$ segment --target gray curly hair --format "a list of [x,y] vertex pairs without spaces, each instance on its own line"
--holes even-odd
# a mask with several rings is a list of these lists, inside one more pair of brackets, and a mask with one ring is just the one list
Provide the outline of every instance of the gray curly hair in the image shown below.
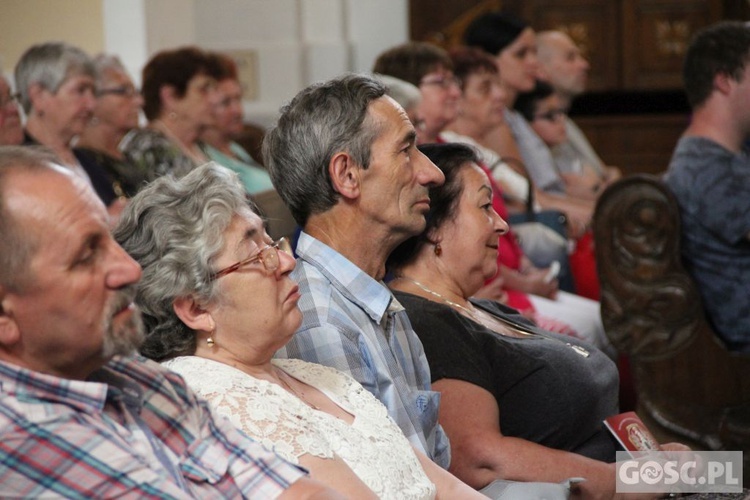
[[142,311],[147,334],[140,351],[143,355],[157,361],[194,353],[196,348],[196,333],[184,324],[174,312],[173,305],[176,298],[191,296],[199,303],[207,304],[220,299],[218,283],[211,280],[212,266],[224,246],[224,234],[235,216],[246,214],[255,210],[246,199],[244,189],[236,174],[218,164],[211,162],[197,168],[182,178],[176,179],[171,176],[161,177],[142,189],[128,204],[114,233],[115,240],[142,266],[143,274],[137,288],[136,302]]

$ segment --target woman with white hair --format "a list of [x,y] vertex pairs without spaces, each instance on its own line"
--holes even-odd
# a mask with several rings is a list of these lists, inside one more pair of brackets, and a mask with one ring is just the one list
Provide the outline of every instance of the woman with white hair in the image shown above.
[[88,179],[87,175],[81,166],[72,149],[72,142],[82,131],[91,118],[95,104],[95,71],[93,63],[89,56],[80,49],[63,42],[50,42],[32,46],[22,55],[15,69],[16,87],[20,95],[20,102],[27,117],[24,142],[25,145],[42,145],[51,149],[62,163]]

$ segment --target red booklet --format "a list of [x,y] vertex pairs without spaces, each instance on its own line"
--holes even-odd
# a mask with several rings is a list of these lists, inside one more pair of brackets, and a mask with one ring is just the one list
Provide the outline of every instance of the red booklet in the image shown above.
[[604,420],[604,424],[615,437],[625,450],[633,452],[634,451],[646,452],[651,451],[658,451],[661,449],[658,442],[635,412],[631,411],[612,416]]

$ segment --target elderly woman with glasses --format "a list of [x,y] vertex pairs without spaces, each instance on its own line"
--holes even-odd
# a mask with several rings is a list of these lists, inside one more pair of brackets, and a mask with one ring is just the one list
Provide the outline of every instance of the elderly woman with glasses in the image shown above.
[[90,176],[96,192],[102,200],[110,209],[110,213],[121,210],[125,199],[133,196],[145,181],[145,173],[127,160],[119,148],[120,143],[127,133],[138,127],[138,123],[143,100],[126,70],[118,57],[101,53],[93,59],[96,75],[95,86],[96,102],[92,117],[80,136],[74,151],[77,157]]
[[198,394],[209,400],[218,412],[229,417],[234,424],[290,461],[306,467],[314,477],[352,498],[431,498],[436,494],[454,498],[471,498],[479,494],[417,452],[389,417],[384,406],[351,377],[327,367],[292,359],[272,359],[276,351],[291,339],[303,318],[297,304],[301,299],[298,287],[289,274],[296,265],[283,240],[271,242],[258,215],[247,205],[244,188],[234,173],[213,163],[199,167],[179,180],[169,175],[156,180],[136,195],[127,206],[114,236],[144,269],[136,300],[143,312],[147,333],[141,352],[180,373]]
[[425,42],[408,42],[385,51],[379,55],[373,67],[373,73],[397,78],[410,83],[421,91],[421,101],[417,106],[416,113],[421,121],[414,125],[417,130],[419,143],[439,142],[438,135],[445,126],[456,118],[458,111],[458,100],[460,96],[459,82],[453,73],[453,66],[450,58],[444,50]]

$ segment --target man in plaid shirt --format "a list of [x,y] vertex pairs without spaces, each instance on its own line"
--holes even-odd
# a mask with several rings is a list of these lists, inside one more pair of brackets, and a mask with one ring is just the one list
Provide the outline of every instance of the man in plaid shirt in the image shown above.
[[384,404],[392,418],[416,448],[446,469],[451,461],[448,439],[438,421],[439,393],[431,390],[430,370],[421,342],[412,328],[405,311],[383,282],[386,258],[397,245],[424,229],[429,208],[429,187],[444,182],[443,173],[416,148],[416,131],[402,108],[386,94],[384,85],[364,75],[347,75],[303,89],[283,110],[278,125],[265,136],[264,155],[275,186],[303,230],[297,244],[298,263],[291,276],[300,286],[303,322],[293,338],[277,355],[331,366],[350,375]]
[[147,360],[132,354],[143,336],[138,312],[133,305],[134,283],[140,278],[140,268],[109,235],[107,212],[87,182],[68,169],[55,165],[55,159],[30,148],[0,147],[0,412],[0,497],[133,498],[277,498],[328,498],[335,495],[232,427],[227,421],[214,417],[205,402],[196,398],[180,377]]

